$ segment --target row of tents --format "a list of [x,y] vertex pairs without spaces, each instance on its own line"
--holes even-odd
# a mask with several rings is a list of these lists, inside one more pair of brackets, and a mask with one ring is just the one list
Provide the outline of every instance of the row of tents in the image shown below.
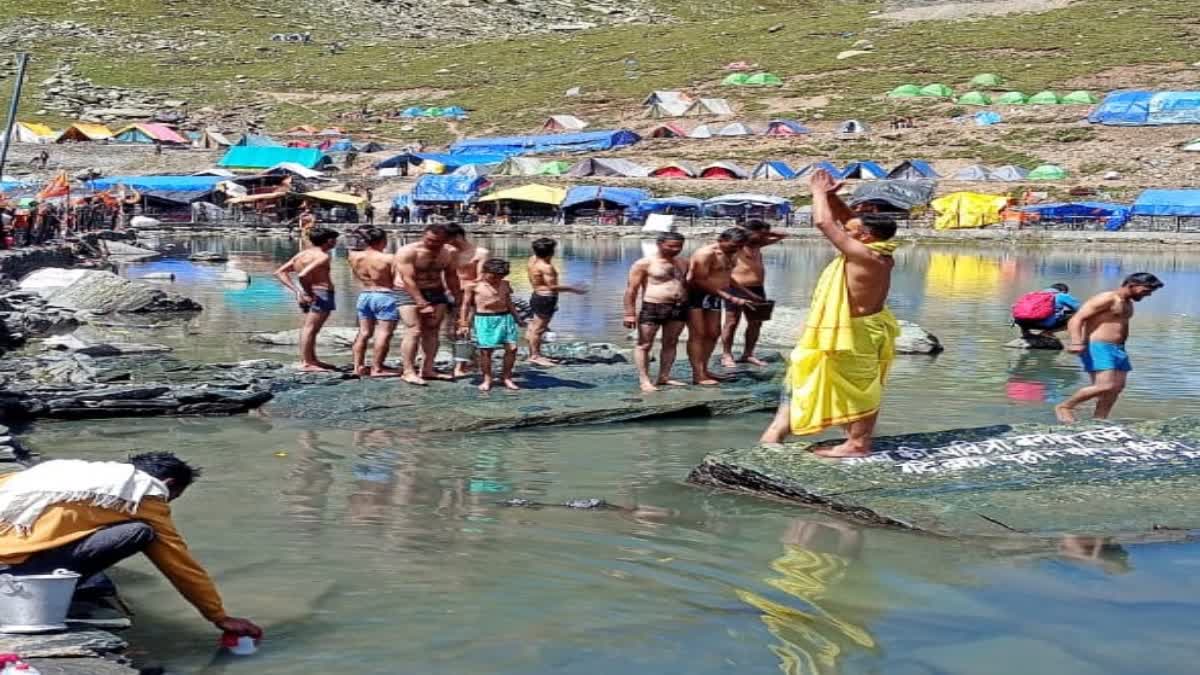
[[1132,204],[1093,201],[1044,203],[1017,207],[1013,207],[1008,196],[966,192],[952,193],[931,201],[931,206],[936,213],[935,229],[978,228],[1013,220],[1023,223],[1097,223],[1111,231],[1120,230],[1133,218],[1200,218],[1200,189],[1150,189],[1142,191]]
[[952,99],[960,105],[982,106],[993,105],[1094,105],[1100,100],[1093,94],[1083,89],[1062,94],[1049,90],[1042,91],[1030,96],[1018,91],[1009,91],[993,95],[979,90],[972,90],[956,96],[953,89],[944,84],[936,83],[923,86],[912,84],[900,85],[887,94],[887,98],[898,99],[927,98],[944,99]]
[[192,140],[182,135],[170,126],[157,123],[136,123],[128,125],[115,132],[103,124],[76,122],[60,132],[56,132],[44,124],[29,122],[15,122],[10,139],[14,143],[40,144],[105,141],[123,143],[176,145],[184,146],[192,144]]
[[427,107],[417,106],[409,107],[400,112],[399,117],[406,119],[435,118],[450,119],[460,120],[468,118],[468,112],[463,108],[456,105],[442,107],[436,106]]

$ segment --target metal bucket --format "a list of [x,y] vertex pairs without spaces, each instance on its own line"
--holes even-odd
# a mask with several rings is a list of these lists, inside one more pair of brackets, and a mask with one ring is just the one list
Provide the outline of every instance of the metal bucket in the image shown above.
[[60,631],[68,629],[65,621],[76,585],[80,577],[77,573],[63,569],[56,569],[53,574],[19,576],[8,574],[0,574],[0,633],[28,634]]
[[476,346],[471,340],[457,340],[452,343],[452,351],[453,359],[458,362],[474,362],[476,359]]

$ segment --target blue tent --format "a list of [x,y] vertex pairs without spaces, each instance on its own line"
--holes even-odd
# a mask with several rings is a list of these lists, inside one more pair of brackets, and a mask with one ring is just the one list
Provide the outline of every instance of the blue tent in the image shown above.
[[768,212],[777,217],[783,217],[792,211],[792,204],[788,199],[772,195],[752,193],[733,193],[712,198],[704,201],[703,206],[705,211],[713,215],[734,215],[751,210],[760,209]]
[[348,139],[340,139],[329,146],[328,151],[333,152],[348,152],[354,150],[352,141]]
[[400,116],[406,118],[414,118],[424,116],[425,112],[424,108],[417,106],[414,106],[407,108],[400,113]]
[[1131,210],[1129,206],[1120,204],[1100,202],[1071,202],[1067,203],[1050,203],[1027,206],[1021,209],[1024,212],[1037,214],[1042,221],[1077,222],[1083,220],[1104,220],[1106,229],[1111,231],[1120,230],[1129,219]]
[[1200,91],[1188,92],[1155,92],[1143,90],[1125,90],[1112,92],[1095,108],[1088,118],[1090,122],[1112,126],[1151,126],[1175,124],[1200,124]]
[[1164,216],[1187,217],[1200,217],[1200,190],[1175,190],[1153,189],[1143,191],[1134,203],[1131,212],[1133,216]]
[[121,185],[140,191],[206,193],[212,191],[216,184],[229,179],[219,176],[161,175],[157,176],[113,176],[94,179],[86,183],[88,188],[97,191],[105,191]]
[[317,169],[329,163],[329,158],[319,149],[307,148],[235,146],[229,149],[217,165],[224,168],[251,169],[268,169],[284,162],[293,162],[309,169]]
[[492,153],[512,155],[562,152],[603,151],[635,144],[641,140],[640,136],[629,130],[614,130],[529,136],[489,137],[462,140],[452,145],[449,151],[454,154],[471,153]]
[[923,160],[905,160],[892,169],[886,176],[887,179],[902,179],[907,180],[930,179],[935,179],[940,177],[932,165]]
[[425,174],[420,177],[414,186],[411,193],[411,199],[413,203],[424,202],[445,202],[466,203],[473,199],[483,188],[487,183],[487,178],[456,175],[443,175]]
[[265,147],[281,147],[284,145],[268,136],[250,133],[243,135],[241,139],[234,145],[238,146]]
[[467,116],[467,111],[463,108],[459,106],[451,106],[444,109],[442,115],[443,117],[456,118],[463,118]]
[[806,166],[796,171],[795,178],[803,178],[807,177],[817,170],[822,169],[826,171],[835,179],[840,179],[843,177],[840,169],[835,165],[828,161],[822,160]]
[[887,176],[888,171],[878,164],[872,161],[856,161],[849,164],[841,172],[841,178],[868,179],[882,179]]
[[629,209],[652,197],[651,193],[645,190],[634,188],[587,186],[576,186],[570,188],[559,208],[566,209],[588,203],[601,201]]
[[639,218],[643,218],[650,213],[665,213],[695,215],[699,215],[703,206],[703,201],[697,198],[685,196],[675,196],[671,197],[644,199],[626,213]]
[[998,113],[993,111],[982,111],[975,114],[975,122],[977,126],[989,126],[1001,123],[1003,120],[1002,116]]
[[790,180],[795,178],[796,172],[784,162],[771,160],[767,160],[759,163],[751,173],[751,178],[755,180]]

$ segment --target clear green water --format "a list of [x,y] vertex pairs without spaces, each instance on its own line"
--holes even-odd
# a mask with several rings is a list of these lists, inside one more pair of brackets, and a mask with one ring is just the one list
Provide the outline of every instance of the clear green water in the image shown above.
[[[403,435],[386,429],[321,431],[259,416],[213,419],[133,420],[41,425],[30,440],[40,451],[59,456],[119,457],[132,450],[172,449],[206,467],[205,479],[176,504],[177,518],[192,548],[214,574],[232,613],[251,616],[267,627],[268,640],[256,657],[214,662],[213,632],[144,560],[125,565],[122,588],[140,614],[130,640],[176,672],[281,673],[836,673],[939,674],[1194,673],[1194,634],[1200,626],[1200,548],[1193,545],[1142,544],[1091,562],[1062,555],[1054,548],[999,551],[972,544],[849,526],[795,507],[688,487],[681,480],[708,451],[752,443],[768,415],[474,435]],[[1161,253],[1059,253],[911,247],[900,255],[892,306],[899,316],[921,323],[948,345],[943,356],[903,358],[887,394],[882,434],[1004,422],[1050,420],[1049,405],[1082,381],[1072,357],[1064,354],[1021,355],[1005,349],[1007,307],[1023,291],[1063,280],[1080,296],[1115,285],[1124,274],[1145,269],[1161,275],[1168,288],[1138,307],[1130,349],[1136,370],[1117,414],[1133,418],[1196,413],[1200,257]],[[243,342],[243,331],[288,329],[297,319],[289,299],[267,276],[292,250],[285,240],[182,241],[196,250],[222,248],[256,278],[249,288],[223,287],[211,281],[212,269],[167,260],[132,267],[130,276],[169,269],[180,275],[175,288],[200,300],[207,310],[186,329],[128,333],[127,338],[172,343],[184,357],[220,359],[279,356]],[[592,295],[565,299],[554,328],[562,335],[621,341],[619,294],[628,265],[641,253],[638,242],[566,242],[564,266],[569,279],[591,284]],[[769,289],[781,303],[803,306],[828,252],[817,245],[786,245],[769,251]],[[576,497],[601,497],[625,509],[605,512],[504,508],[497,503],[512,496],[553,503]],[[344,262],[338,261],[339,325],[351,325],[352,289]],[[525,258],[525,242],[495,241],[492,248],[514,261]]]

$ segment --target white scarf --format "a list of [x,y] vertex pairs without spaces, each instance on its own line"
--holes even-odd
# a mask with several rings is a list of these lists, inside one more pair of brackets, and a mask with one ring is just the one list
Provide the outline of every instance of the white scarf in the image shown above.
[[143,498],[149,496],[168,497],[170,491],[163,482],[127,463],[74,460],[55,460],[42,463],[15,475],[0,484],[0,533],[13,529],[25,536],[47,507],[57,503],[70,502],[85,502],[97,507],[134,514]]

